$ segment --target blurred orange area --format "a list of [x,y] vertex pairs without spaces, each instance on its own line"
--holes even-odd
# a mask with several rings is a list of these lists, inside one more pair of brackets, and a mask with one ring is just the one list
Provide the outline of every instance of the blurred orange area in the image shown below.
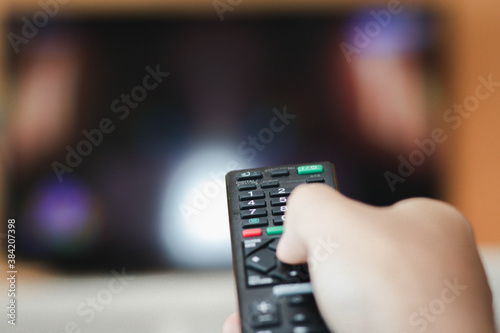
[[[497,87],[487,100],[481,101],[479,106],[468,118],[464,119],[461,128],[451,133],[451,141],[443,148],[442,189],[444,198],[461,209],[474,226],[478,241],[483,244],[500,244],[500,206],[498,202],[500,198],[500,179],[496,175],[500,169],[500,112],[500,87]],[[450,85],[452,92],[449,107],[454,103],[461,103],[469,96],[473,96],[480,76],[487,78],[490,74],[495,82],[500,82],[500,43],[498,43],[498,33],[500,29],[500,2],[483,0],[472,2],[463,0],[455,3],[454,16],[448,18],[453,25],[453,33],[450,43],[445,50],[449,59]]]

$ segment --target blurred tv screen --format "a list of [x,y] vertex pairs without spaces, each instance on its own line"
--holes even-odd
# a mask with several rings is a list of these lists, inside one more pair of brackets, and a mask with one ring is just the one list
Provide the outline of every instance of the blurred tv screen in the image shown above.
[[[341,193],[374,205],[386,205],[410,196],[436,196],[433,167],[399,184],[398,191],[391,192],[383,173],[399,164],[397,156],[378,149],[362,138],[353,124],[353,95],[346,62],[339,45],[345,37],[344,30],[349,18],[348,12],[318,16],[287,16],[251,17],[225,20],[194,18],[58,18],[46,26],[27,44],[19,44],[19,53],[11,52],[9,74],[20,109],[28,100],[32,108],[46,114],[45,121],[32,125],[36,130],[48,126],[47,135],[42,137],[40,157],[32,162],[18,153],[9,171],[9,214],[18,220],[18,252],[29,260],[53,263],[64,269],[102,269],[124,265],[141,269],[176,267],[230,267],[231,261],[224,178],[226,172],[235,169],[328,160],[335,164]],[[433,45],[413,49],[423,73],[431,71],[436,61]],[[63,114],[51,115],[51,97],[63,94],[69,101]],[[66,80],[60,91],[29,89],[33,86],[45,87],[58,78]],[[22,36],[23,21],[18,17],[12,17],[10,29]],[[425,30],[432,21],[428,14],[418,12],[417,23]],[[51,133],[61,132],[64,127],[64,135],[51,140]]]

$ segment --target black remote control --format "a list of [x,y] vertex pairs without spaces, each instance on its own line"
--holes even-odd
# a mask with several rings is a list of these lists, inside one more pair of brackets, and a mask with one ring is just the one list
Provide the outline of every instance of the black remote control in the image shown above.
[[276,258],[276,247],[283,229],[284,217],[288,196],[295,187],[304,183],[324,183],[337,189],[334,166],[328,162],[292,165],[234,171],[227,173],[226,180],[234,270],[236,279],[240,316],[243,333],[323,333],[330,332],[320,316],[312,292],[307,265],[288,265],[281,262]]

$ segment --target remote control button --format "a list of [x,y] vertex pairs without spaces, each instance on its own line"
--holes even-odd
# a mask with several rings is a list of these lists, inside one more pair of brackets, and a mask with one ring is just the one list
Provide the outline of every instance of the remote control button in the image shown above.
[[290,173],[289,172],[287,169],[280,169],[276,170],[272,170],[271,172],[271,176],[274,177],[278,177],[289,176]]
[[273,294],[274,296],[279,298],[280,297],[296,295],[303,295],[312,294],[312,287],[310,283],[308,282],[304,282],[306,283],[285,284],[273,286]]
[[268,188],[277,187],[279,186],[279,181],[277,180],[269,180],[271,181],[262,182],[260,186],[264,189],[264,188]]
[[285,216],[283,215],[281,216],[279,216],[273,217],[273,224],[279,226],[283,225],[283,223],[285,220]]
[[236,177],[237,181],[249,180],[253,180],[262,178],[263,176],[261,172],[257,171],[247,171],[249,172],[245,172],[241,173]]
[[313,178],[310,178],[306,180],[306,183],[324,183],[325,181],[326,180],[322,177],[317,177]]
[[250,315],[253,327],[273,326],[280,324],[279,316],[278,305],[271,301],[257,301],[250,304]]
[[243,230],[242,234],[244,238],[260,236],[262,235],[262,230],[259,228],[255,229],[251,229]]
[[275,268],[277,264],[276,256],[274,252],[266,248],[265,248],[253,254],[248,257],[245,261],[246,267],[262,273],[266,273]]
[[245,191],[254,190],[258,187],[257,186],[256,184],[242,184],[244,185],[239,185],[238,188],[239,191]]
[[272,215],[284,215],[287,209],[287,206],[282,206],[280,207],[276,207],[272,208]]
[[271,206],[280,206],[285,205],[287,201],[287,197],[281,197],[277,198],[272,198],[270,202]]
[[240,201],[256,199],[261,199],[265,198],[265,194],[264,192],[259,190],[260,191],[247,191],[249,192],[239,194],[239,199]]
[[248,271],[247,276],[247,283],[249,287],[261,286],[268,285],[276,283],[275,279],[269,276],[262,275],[258,273],[250,271]]
[[272,239],[268,239],[264,240],[260,238],[256,238],[252,239],[244,240],[243,243],[244,256],[246,257],[252,253],[262,248],[272,241]]
[[321,165],[308,165],[304,166],[301,166],[297,168],[298,173],[299,175],[310,174],[322,173],[323,171],[323,166]]
[[253,208],[259,208],[267,206],[265,200],[251,200],[249,201],[240,203],[240,208],[241,210]]
[[268,221],[267,218],[251,218],[251,219],[243,221],[242,226],[244,228],[248,228],[253,227],[251,228],[266,226],[268,225]]
[[325,332],[326,329],[324,327],[320,328],[313,328],[305,326],[297,326],[293,329],[292,333],[321,333]]
[[274,197],[289,196],[291,193],[293,189],[291,188],[279,188],[270,191],[270,197]]
[[313,300],[312,297],[308,297],[304,295],[297,295],[289,297],[287,301],[288,305],[293,306],[304,306],[311,302]]
[[276,226],[274,227],[269,227],[266,229],[267,235],[281,235],[283,231],[283,226]]
[[309,322],[310,321],[309,317],[304,314],[305,313],[296,313],[292,318],[292,320],[291,320],[293,324],[305,324]]
[[281,273],[282,272],[276,271],[272,271],[269,275],[278,280],[282,282],[299,282],[297,281],[289,281],[288,276]]
[[267,210],[263,208],[259,208],[257,209],[251,209],[243,211],[240,214],[242,219],[254,218],[259,217],[263,217],[267,216]]
[[277,269],[270,273],[270,275],[285,282],[289,283],[308,282],[309,280],[309,276],[308,271],[304,269],[304,265],[289,265],[282,262],[278,260]]
[[279,243],[279,238],[275,238],[269,245],[268,248],[274,251],[276,251],[278,243]]

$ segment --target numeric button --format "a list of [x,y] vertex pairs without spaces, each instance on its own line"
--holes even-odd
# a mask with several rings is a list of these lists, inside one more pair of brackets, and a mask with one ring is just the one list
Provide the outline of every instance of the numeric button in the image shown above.
[[240,201],[256,199],[261,199],[265,198],[265,194],[264,192],[259,190],[254,190],[256,191],[248,191],[244,193],[239,194],[239,199]]
[[241,202],[240,205],[240,209],[242,210],[254,208],[261,208],[266,206],[266,204],[265,200],[251,200],[247,202]]
[[272,215],[276,216],[277,215],[284,215],[287,209],[287,206],[281,206],[279,207],[273,207],[272,210]]
[[255,218],[259,217],[263,217],[267,216],[267,210],[263,208],[258,208],[260,209],[251,209],[243,211],[240,214],[242,219]]
[[271,198],[272,197],[276,197],[289,196],[291,193],[293,189],[291,188],[276,188],[278,189],[274,189],[269,192]]
[[283,225],[283,223],[285,220],[285,216],[283,215],[279,216],[277,216],[273,218],[273,224],[276,225]]
[[281,197],[277,198],[272,198],[270,202],[271,206],[281,206],[286,204],[287,202],[287,197]]

